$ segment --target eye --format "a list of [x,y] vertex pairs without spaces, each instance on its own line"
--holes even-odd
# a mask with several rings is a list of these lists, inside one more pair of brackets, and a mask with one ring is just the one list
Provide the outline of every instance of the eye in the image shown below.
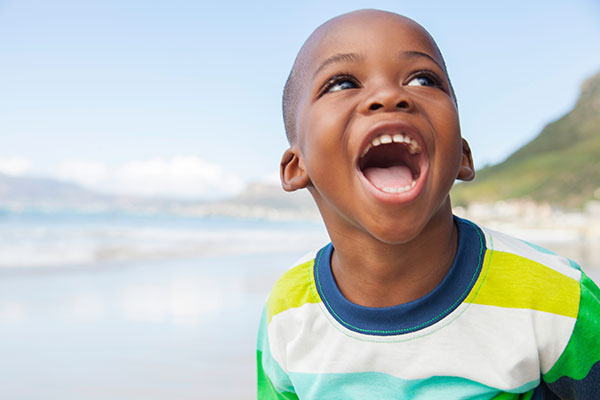
[[407,84],[407,86],[416,86],[437,87],[441,87],[442,85],[441,80],[435,76],[428,74],[422,74],[412,78]]
[[353,82],[349,80],[344,80],[342,81],[341,81],[331,85],[327,90],[328,92],[332,92],[349,89],[357,88],[357,85]]
[[340,91],[350,89],[355,89],[359,87],[357,80],[353,77],[348,75],[337,75],[330,78],[324,85],[321,91],[321,94]]

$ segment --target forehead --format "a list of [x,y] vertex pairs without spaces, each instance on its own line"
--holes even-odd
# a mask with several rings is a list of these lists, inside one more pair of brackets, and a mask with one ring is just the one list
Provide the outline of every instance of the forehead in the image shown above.
[[316,30],[306,43],[304,64],[308,71],[313,73],[322,65],[323,61],[328,59],[335,55],[354,54],[361,57],[368,56],[383,57],[408,51],[426,53],[443,66],[443,61],[440,53],[434,41],[425,29],[415,22],[405,17],[389,13],[370,10],[344,15],[330,20]]

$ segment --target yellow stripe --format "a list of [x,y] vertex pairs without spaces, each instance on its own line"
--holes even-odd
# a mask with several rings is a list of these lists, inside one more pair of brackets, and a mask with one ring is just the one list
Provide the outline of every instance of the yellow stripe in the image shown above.
[[504,252],[487,250],[484,260],[484,269],[481,273],[477,282],[465,302],[500,307],[529,309],[547,312],[574,318],[577,318],[580,295],[580,286],[577,281],[541,264],[520,256]]
[[275,285],[267,301],[267,306],[268,322],[269,324],[273,316],[288,309],[300,307],[307,303],[316,303],[321,302],[319,298],[314,297],[310,287],[314,285],[314,277],[313,273],[314,259],[295,267],[284,274]]

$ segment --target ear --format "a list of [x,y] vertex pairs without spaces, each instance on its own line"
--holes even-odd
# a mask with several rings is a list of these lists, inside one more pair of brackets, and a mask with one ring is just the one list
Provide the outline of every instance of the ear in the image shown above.
[[286,191],[290,192],[307,187],[310,181],[307,171],[306,171],[303,159],[297,146],[294,145],[285,151],[282,157],[280,165],[280,177],[283,189]]
[[470,181],[474,179],[475,175],[475,170],[473,164],[472,156],[470,148],[466,140],[463,137],[462,142],[462,159],[458,174],[457,175],[457,179],[464,181]]

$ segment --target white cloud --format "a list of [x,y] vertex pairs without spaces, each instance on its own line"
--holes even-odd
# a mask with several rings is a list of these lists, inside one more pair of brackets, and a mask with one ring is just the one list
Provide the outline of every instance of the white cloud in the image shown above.
[[239,177],[224,170],[221,166],[206,162],[195,156],[179,156],[168,158],[159,157],[145,160],[134,160],[112,168],[107,168],[103,163],[71,160],[62,164],[58,174],[61,179],[73,181],[91,188],[116,193],[166,197],[189,198],[208,198],[237,193],[243,186],[243,182]]
[[208,163],[195,156],[176,156],[170,159],[154,158],[149,160],[128,162],[117,170],[115,178],[120,187],[127,188],[132,192],[147,195],[162,195],[184,197],[203,197],[235,192],[241,189],[242,181],[236,176],[225,171],[220,166]]
[[28,172],[31,168],[31,164],[29,160],[25,158],[21,157],[12,157],[10,158],[0,159],[0,173],[8,175],[15,176],[22,175]]
[[76,182],[85,186],[92,187],[104,184],[110,180],[110,174],[108,169],[103,163],[77,160],[67,160],[62,163],[58,171],[58,178],[68,181]]

